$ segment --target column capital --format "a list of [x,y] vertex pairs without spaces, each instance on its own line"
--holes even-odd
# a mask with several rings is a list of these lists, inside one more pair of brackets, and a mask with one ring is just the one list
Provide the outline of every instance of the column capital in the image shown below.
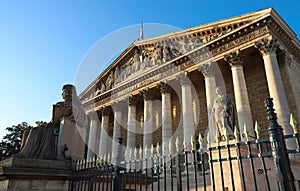
[[99,110],[102,116],[108,116],[110,111],[108,108],[109,107],[101,107]]
[[189,83],[190,81],[188,75],[189,73],[187,71],[183,71],[185,72],[182,72],[178,75],[176,76],[176,80],[178,80],[181,85],[185,85]]
[[263,56],[266,55],[273,53],[276,53],[276,51],[279,46],[277,42],[278,41],[277,38],[272,37],[274,36],[270,36],[254,43],[254,47],[258,49],[259,51]]
[[243,61],[243,57],[241,52],[239,51],[241,50],[236,50],[238,51],[231,52],[231,53],[224,56],[224,60],[229,63],[231,67],[234,66],[242,65]]
[[129,106],[134,106],[136,104],[136,100],[133,95],[129,95],[126,99],[127,102]]
[[152,95],[149,89],[150,88],[146,88],[142,90],[138,93],[143,97],[143,98],[145,101],[150,100],[152,97]]
[[112,109],[115,111],[121,111],[122,107],[122,103],[121,102],[123,101],[116,101],[112,103],[111,102]]
[[94,118],[98,118],[98,110],[94,111],[92,111],[87,113],[88,118],[91,120],[96,119]]
[[213,76],[215,71],[213,66],[212,66],[210,61],[208,62],[203,64],[198,67],[198,69],[204,76],[205,77],[209,77]]
[[157,84],[157,88],[159,88],[159,89],[162,94],[166,93],[170,93],[170,89],[169,85],[165,82],[159,82],[161,83]]

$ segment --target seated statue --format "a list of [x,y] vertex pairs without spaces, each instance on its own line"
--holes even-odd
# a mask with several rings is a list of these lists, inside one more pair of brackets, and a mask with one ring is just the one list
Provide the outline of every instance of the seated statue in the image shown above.
[[[213,108],[212,111],[213,124],[216,134],[216,139],[223,141],[227,139],[234,139],[235,114],[234,111],[235,111],[234,106],[231,100],[230,96],[224,95],[223,95],[221,90],[219,89],[221,88],[216,88],[216,94],[217,96],[214,102]],[[227,132],[227,136],[229,137],[225,137],[225,129]]]
[[[86,121],[86,115],[84,115],[84,111],[79,99],[76,94],[76,88],[72,85],[68,84],[63,86],[62,91],[62,96],[64,101],[56,103],[53,107],[52,118],[50,122],[45,124],[40,123],[37,127],[33,128],[28,132],[24,132],[22,139],[21,151],[14,156],[35,159],[44,159],[53,160],[57,159],[57,152],[58,138],[61,118],[64,117],[76,118],[75,120],[83,123],[80,125],[86,125],[81,121]],[[84,118],[83,120],[80,118]]]

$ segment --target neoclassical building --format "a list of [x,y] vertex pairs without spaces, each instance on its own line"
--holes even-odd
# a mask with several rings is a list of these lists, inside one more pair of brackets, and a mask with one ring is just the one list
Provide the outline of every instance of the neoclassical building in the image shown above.
[[[135,41],[110,64],[79,96],[90,118],[88,140],[88,157],[94,154],[107,155],[116,152],[116,140],[121,136],[128,151],[135,148],[149,148],[153,145],[162,145],[162,152],[168,153],[171,148],[179,145],[183,149],[191,149],[191,142],[201,136],[205,142],[212,143],[218,141],[220,135],[225,134],[221,128],[217,127],[216,120],[218,114],[214,113],[215,100],[220,96],[229,95],[234,106],[234,127],[233,131],[239,131],[241,141],[256,138],[255,124],[260,124],[260,137],[267,136],[267,128],[269,124],[267,120],[264,105],[264,98],[272,97],[280,125],[284,128],[284,134],[290,134],[294,132],[290,122],[291,113],[300,123],[300,43],[293,31],[274,9],[270,8],[251,13],[144,40]],[[288,148],[294,148],[295,144],[292,140],[287,143]]]

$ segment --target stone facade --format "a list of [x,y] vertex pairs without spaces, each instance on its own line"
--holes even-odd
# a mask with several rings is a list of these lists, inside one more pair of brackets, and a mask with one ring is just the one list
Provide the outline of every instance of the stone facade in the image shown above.
[[[0,162],[1,172],[0,190],[67,190],[73,162],[64,160],[70,158],[74,160],[84,158],[90,158],[95,155],[104,160],[114,163],[117,152],[116,141],[120,136],[124,139],[125,160],[151,157],[150,154],[169,154],[178,151],[195,149],[199,134],[203,139],[203,146],[225,144],[224,139],[236,139],[244,141],[251,139],[255,139],[258,133],[260,137],[268,136],[267,130],[269,123],[266,118],[263,100],[268,97],[274,98],[274,106],[278,115],[278,122],[283,128],[285,134],[291,134],[295,131],[289,123],[291,113],[300,122],[300,43],[295,34],[273,9],[264,9],[256,12],[209,24],[149,39],[134,42],[83,91],[79,97],[85,110],[80,106],[73,108],[73,114],[72,118],[65,116],[59,119],[60,129],[57,146],[58,154],[54,160],[45,160],[34,158],[21,158],[15,157]],[[222,171],[217,164],[213,164],[215,174],[225,173],[225,177],[229,177],[228,162],[224,162]],[[293,171],[295,178],[299,181],[299,161],[292,160]],[[267,167],[272,169],[271,181],[275,183],[274,163],[269,157],[266,161]],[[234,176],[238,186],[235,190],[242,190],[240,176],[241,172],[237,171]],[[233,166],[238,169],[249,169],[249,164],[245,163],[241,166],[235,160]],[[224,114],[229,104],[224,104],[224,100],[231,100],[233,112]],[[285,142],[288,148],[295,149],[297,144],[292,139]],[[255,121],[262,127],[260,132],[254,132]],[[237,156],[237,149],[233,147],[229,150],[233,156]],[[246,176],[246,185],[251,187],[251,176]],[[218,152],[212,152],[212,159],[218,159]],[[259,181],[259,189],[265,189],[264,183]],[[254,166],[259,166],[259,159],[254,159]],[[224,181],[225,187],[230,184],[230,178]],[[216,178],[218,190],[222,180]],[[226,157],[228,153],[224,149],[221,156]],[[64,150],[63,145],[69,146],[69,150]],[[254,153],[259,152],[253,147]],[[218,117],[217,111],[222,112]],[[299,125],[295,128],[298,132]],[[239,131],[239,136],[234,132]],[[255,189],[248,187],[251,191]]]
[[[108,141],[116,140],[116,135],[123,137],[127,146],[141,148],[163,145],[162,149],[169,148],[168,144],[173,144],[178,136],[181,149],[190,149],[192,136],[196,139],[199,134],[211,142],[217,142],[221,133],[216,130],[213,124],[212,107],[215,97],[215,88],[220,87],[226,95],[230,96],[235,106],[235,125],[241,135],[239,139],[246,140],[245,131],[251,139],[255,138],[254,125],[256,121],[261,127],[260,137],[267,136],[268,121],[265,116],[264,99],[270,96],[274,98],[274,105],[281,124],[286,134],[294,133],[289,123],[289,117],[291,113],[300,122],[300,102],[297,96],[300,92],[300,61],[300,44],[294,33],[273,9],[267,9],[205,25],[145,40],[133,42],[101,75],[81,93],[80,97],[87,112],[91,114],[96,113],[98,123],[96,137],[90,139],[90,146],[93,147],[100,142],[99,151],[94,150],[93,154],[104,154],[101,150],[101,136],[109,135]],[[101,124],[103,119],[101,112],[102,107],[109,108],[109,124],[105,131]],[[121,113],[116,111],[112,105],[116,102],[126,103]],[[113,151],[110,144],[102,143],[106,148],[104,153],[110,156]],[[133,105],[126,102],[129,96],[135,100]],[[290,148],[295,148],[295,143],[290,141],[286,144]],[[114,125],[116,115],[122,116],[118,121],[119,125]],[[167,85],[168,89],[162,90],[161,84]]]

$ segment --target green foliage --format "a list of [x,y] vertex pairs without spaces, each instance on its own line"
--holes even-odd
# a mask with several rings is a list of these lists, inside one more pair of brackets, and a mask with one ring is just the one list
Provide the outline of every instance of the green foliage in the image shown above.
[[[0,160],[1,160],[10,156],[13,154],[18,153],[20,150],[22,140],[22,136],[25,131],[29,131],[33,127],[28,124],[29,123],[23,122],[22,123],[15,126],[14,124],[12,127],[7,127],[6,130],[8,132],[3,138],[0,143]],[[36,124],[42,123],[44,122],[39,122]]]

